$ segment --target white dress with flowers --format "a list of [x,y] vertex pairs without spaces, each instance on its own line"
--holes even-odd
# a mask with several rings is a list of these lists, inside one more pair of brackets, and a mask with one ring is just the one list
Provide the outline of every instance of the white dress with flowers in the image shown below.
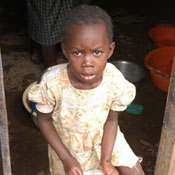
[[[70,82],[67,71],[67,64],[56,65],[48,69],[48,71],[44,73],[40,82],[31,88],[28,95],[30,100],[37,103],[36,108],[42,113],[48,113],[53,112],[52,115],[53,123],[58,133],[66,147],[70,152],[79,162],[84,171],[100,168],[101,141],[103,134],[103,126],[108,116],[109,110],[117,111],[121,111],[125,110],[135,97],[135,86],[126,80],[118,69],[110,63],[107,63],[105,70],[104,70],[102,82],[96,88],[88,90],[82,90],[74,88]],[[119,128],[118,129],[117,136],[112,155],[111,161],[114,166],[126,166],[130,167],[134,166],[138,158],[131,150]],[[62,164],[60,160],[52,148],[49,145],[49,158],[51,175],[61,175],[65,174]]]

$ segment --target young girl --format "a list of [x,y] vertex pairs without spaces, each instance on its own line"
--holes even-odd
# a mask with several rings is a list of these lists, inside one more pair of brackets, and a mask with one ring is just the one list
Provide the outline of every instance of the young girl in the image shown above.
[[49,144],[49,153],[50,171],[51,175],[81,175],[85,172],[91,170],[102,169],[105,175],[143,175],[144,173],[139,162],[139,158],[135,155],[127,143],[118,126],[118,112],[125,110],[135,97],[135,86],[126,80],[117,68],[113,65],[107,62],[113,53],[115,44],[112,40],[113,36],[112,24],[111,19],[105,11],[96,6],[81,5],[71,11],[65,22],[62,44],[62,48],[64,55],[68,58],[68,63],[54,66],[49,68],[42,76],[40,81],[29,90],[29,99],[36,103],[38,126]]

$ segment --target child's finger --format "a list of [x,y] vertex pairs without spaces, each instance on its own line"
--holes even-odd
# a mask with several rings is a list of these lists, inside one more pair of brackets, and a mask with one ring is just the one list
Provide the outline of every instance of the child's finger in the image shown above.
[[116,170],[112,172],[112,175],[119,175],[119,172]]
[[112,175],[113,171],[112,169],[111,171],[109,171],[105,174],[109,175]]
[[83,171],[82,173],[81,169],[77,168],[74,168],[72,172],[73,175],[83,175]]
[[109,175],[119,175],[119,173],[116,168],[114,171],[114,169],[112,170],[107,172],[106,174]]

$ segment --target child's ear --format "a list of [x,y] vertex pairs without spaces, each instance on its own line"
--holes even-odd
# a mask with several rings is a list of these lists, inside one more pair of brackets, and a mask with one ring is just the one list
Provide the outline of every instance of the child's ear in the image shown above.
[[108,60],[112,55],[113,54],[115,47],[115,42],[112,42],[109,47],[109,49]]
[[62,51],[65,57],[68,58],[67,55],[66,48],[64,43],[61,43],[61,45]]

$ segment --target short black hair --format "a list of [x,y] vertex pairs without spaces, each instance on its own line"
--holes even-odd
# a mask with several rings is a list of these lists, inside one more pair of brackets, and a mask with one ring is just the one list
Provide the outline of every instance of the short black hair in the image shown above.
[[99,7],[94,5],[79,5],[69,12],[69,13],[65,19],[63,26],[62,41],[66,38],[67,33],[70,26],[71,25],[91,24],[95,24],[104,23],[107,32],[107,36],[110,42],[114,41],[113,40],[113,26],[111,17],[110,17],[106,11]]

